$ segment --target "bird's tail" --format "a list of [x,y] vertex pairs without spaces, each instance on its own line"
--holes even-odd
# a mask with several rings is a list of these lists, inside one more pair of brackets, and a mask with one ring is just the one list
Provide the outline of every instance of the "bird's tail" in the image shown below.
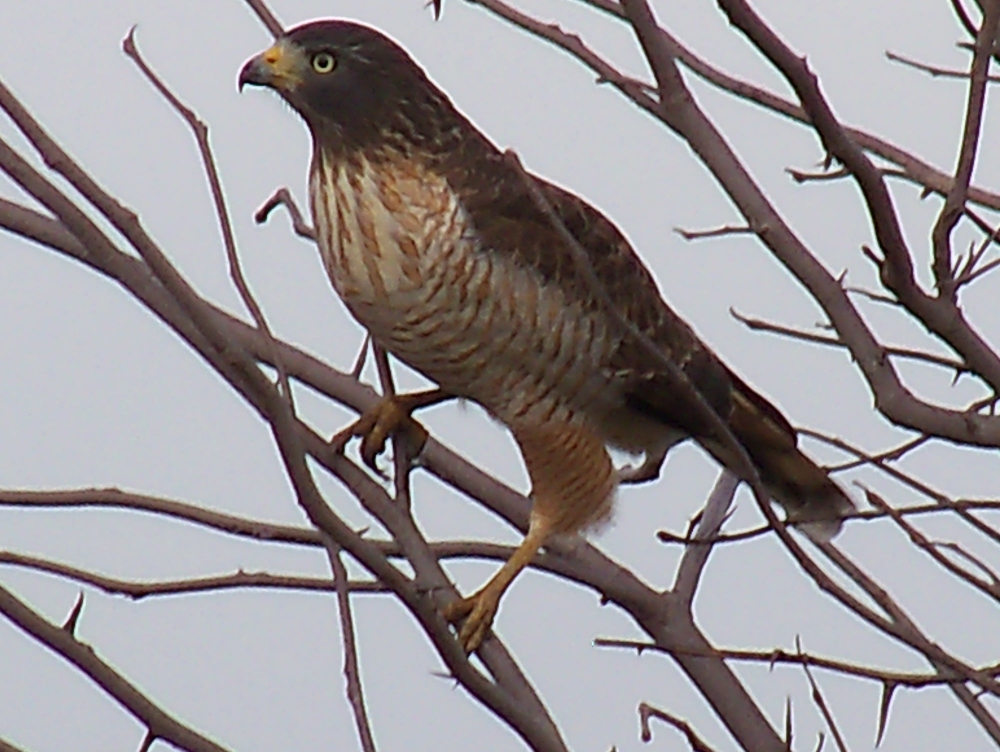
[[[796,444],[797,434],[784,417],[771,405],[746,385],[737,380],[732,391],[732,410],[729,421],[730,428],[750,456],[767,491],[785,510],[789,521],[812,538],[828,541],[841,530],[843,516],[855,510],[855,504],[841,487],[831,479],[827,473],[798,449]],[[716,440],[701,442],[723,465],[732,469],[738,465],[731,451]]]

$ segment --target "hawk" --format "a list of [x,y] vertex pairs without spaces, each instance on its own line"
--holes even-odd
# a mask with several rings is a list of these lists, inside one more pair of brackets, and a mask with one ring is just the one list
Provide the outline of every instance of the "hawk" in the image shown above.
[[[737,461],[688,392],[676,389],[678,368],[744,446],[769,494],[811,535],[828,538],[839,530],[841,517],[854,508],[846,493],[796,447],[796,433],[780,412],[729,369],[664,301],[651,275],[618,228],[605,215],[579,197],[520,169],[468,120],[401,47],[374,28],[342,20],[322,20],[295,27],[242,67],[238,82],[275,89],[303,118],[314,140],[308,187],[319,250],[333,286],[353,315],[382,347],[438,384],[438,390],[386,398],[346,433],[364,436],[363,453],[370,462],[392,432],[414,430],[411,410],[451,396],[474,400],[510,430],[519,447],[533,488],[529,531],[513,555],[480,591],[445,608],[444,617],[459,625],[459,642],[472,653],[488,632],[505,589],[553,535],[579,532],[608,517],[619,478],[607,446],[646,455],[642,476],[655,477],[669,447],[692,437],[724,466],[738,468]],[[573,238],[604,289],[598,291],[567,240]],[[664,367],[663,357],[675,365],[672,373]]]

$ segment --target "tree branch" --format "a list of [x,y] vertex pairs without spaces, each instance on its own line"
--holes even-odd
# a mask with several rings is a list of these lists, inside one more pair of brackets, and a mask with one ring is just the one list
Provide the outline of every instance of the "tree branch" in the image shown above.
[[168,742],[178,748],[192,752],[225,752],[225,748],[186,726],[163,710],[123,676],[97,656],[93,648],[81,642],[65,629],[48,622],[0,584],[0,613],[26,633],[78,668],[146,728],[151,736]]
[[[0,565],[10,565],[53,575],[93,587],[112,595],[123,595],[135,600],[151,597],[200,593],[234,589],[271,589],[305,591],[335,592],[337,587],[334,581],[329,579],[288,575],[279,575],[263,572],[246,572],[242,570],[231,574],[188,578],[164,581],[137,582],[110,577],[69,565],[34,556],[7,551],[0,551]],[[377,593],[386,593],[387,589],[376,581],[353,581],[346,584],[348,592]]]

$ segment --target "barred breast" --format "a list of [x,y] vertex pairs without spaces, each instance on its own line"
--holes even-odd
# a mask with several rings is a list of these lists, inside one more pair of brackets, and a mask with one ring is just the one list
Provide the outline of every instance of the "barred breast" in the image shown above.
[[386,160],[375,165],[364,159],[335,164],[318,152],[311,171],[310,192],[320,251],[332,283],[354,316],[384,348],[455,395],[476,401],[507,425],[574,419],[575,413],[593,412],[594,405],[607,398],[609,378],[600,365],[609,361],[613,345],[605,324],[554,287],[544,285],[538,274],[479,246],[474,227],[446,181],[405,160]]

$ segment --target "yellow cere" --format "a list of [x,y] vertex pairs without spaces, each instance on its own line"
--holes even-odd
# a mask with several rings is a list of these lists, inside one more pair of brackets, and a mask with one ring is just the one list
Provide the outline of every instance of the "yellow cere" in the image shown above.
[[282,45],[276,44],[263,53],[263,60],[270,65],[275,65],[282,56]]
[[285,40],[281,40],[261,54],[260,58],[270,69],[273,76],[282,84],[295,86],[301,82],[301,72],[300,67],[302,63],[301,54]]

